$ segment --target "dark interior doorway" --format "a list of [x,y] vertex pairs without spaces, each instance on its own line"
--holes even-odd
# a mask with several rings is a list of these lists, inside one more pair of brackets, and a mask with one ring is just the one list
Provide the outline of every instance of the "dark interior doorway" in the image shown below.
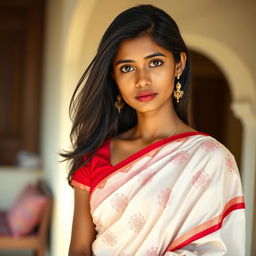
[[0,5],[0,100],[0,165],[17,165],[17,152],[24,151],[39,154],[40,121],[41,111],[41,86],[43,46],[44,20],[46,0],[11,0],[1,0]]
[[192,103],[191,107],[192,115],[192,123],[194,128],[199,131],[205,132],[215,138],[227,147],[235,157],[238,165],[240,168],[241,158],[241,149],[242,127],[240,120],[235,117],[231,109],[231,94],[229,85],[223,74],[216,64],[206,57],[199,53],[191,50],[192,68]]

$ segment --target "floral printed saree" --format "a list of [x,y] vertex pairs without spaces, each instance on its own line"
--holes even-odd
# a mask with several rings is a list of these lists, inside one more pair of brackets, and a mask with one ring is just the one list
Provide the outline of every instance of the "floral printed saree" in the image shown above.
[[110,139],[106,140],[86,166],[81,167],[73,174],[72,185],[90,191],[90,200],[91,212],[97,233],[97,237],[92,245],[93,254],[97,256],[169,256],[220,255],[241,256],[245,255],[245,208],[239,172],[233,156],[226,147],[207,134],[196,132],[187,132],[161,140],[150,145],[112,167],[110,161]]

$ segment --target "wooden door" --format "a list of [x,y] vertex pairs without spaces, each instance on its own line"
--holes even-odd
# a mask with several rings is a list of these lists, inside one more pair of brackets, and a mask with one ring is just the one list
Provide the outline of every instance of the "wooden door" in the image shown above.
[[39,153],[39,141],[41,85],[42,63],[43,29],[45,6],[44,1],[40,0],[1,0],[0,3],[0,165],[15,165],[17,152],[21,150],[25,150],[31,152]]

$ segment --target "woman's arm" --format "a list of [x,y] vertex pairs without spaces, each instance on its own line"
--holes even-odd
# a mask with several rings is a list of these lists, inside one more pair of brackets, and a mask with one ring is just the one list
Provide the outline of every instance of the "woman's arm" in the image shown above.
[[74,190],[75,191],[74,196],[75,196],[74,211],[72,233],[69,251],[69,256],[88,256],[92,255],[92,249],[91,251],[92,243],[96,236],[95,226],[94,226],[90,212],[89,197],[89,192],[75,187]]

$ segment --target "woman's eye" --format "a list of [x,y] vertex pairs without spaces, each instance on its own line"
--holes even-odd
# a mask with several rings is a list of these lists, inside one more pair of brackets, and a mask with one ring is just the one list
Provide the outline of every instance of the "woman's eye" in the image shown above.
[[121,67],[121,71],[125,73],[133,71],[135,69],[133,67],[129,65],[126,65]]
[[163,62],[160,60],[155,60],[150,63],[150,67],[156,67],[162,65]]

